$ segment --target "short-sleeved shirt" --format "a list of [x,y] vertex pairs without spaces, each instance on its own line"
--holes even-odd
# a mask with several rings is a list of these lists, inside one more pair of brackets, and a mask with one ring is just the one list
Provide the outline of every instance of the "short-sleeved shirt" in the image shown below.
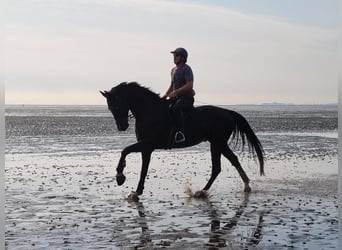
[[[171,70],[171,81],[173,89],[175,90],[183,86],[189,81],[194,80],[193,74],[192,70],[190,66],[186,64],[185,64],[179,68],[175,67]],[[190,90],[182,95],[183,96],[193,96],[196,94],[195,93],[193,89]]]

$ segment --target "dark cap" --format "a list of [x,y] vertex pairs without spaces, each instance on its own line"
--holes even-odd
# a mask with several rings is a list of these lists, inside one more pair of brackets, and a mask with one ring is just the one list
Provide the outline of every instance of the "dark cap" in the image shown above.
[[170,52],[173,54],[183,56],[186,60],[188,55],[188,54],[186,50],[183,48],[177,48],[173,51]]

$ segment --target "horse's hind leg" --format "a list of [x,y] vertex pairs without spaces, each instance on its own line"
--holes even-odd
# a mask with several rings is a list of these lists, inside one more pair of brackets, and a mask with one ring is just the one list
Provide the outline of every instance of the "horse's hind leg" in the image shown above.
[[225,147],[223,149],[222,153],[231,163],[237,170],[239,173],[245,185],[245,189],[243,190],[246,192],[251,192],[251,189],[249,185],[249,179],[242,167],[238,159],[238,158],[231,150],[226,144]]
[[217,145],[211,144],[211,151],[212,167],[212,171],[211,176],[208,182],[204,188],[203,190],[205,191],[209,190],[209,189],[215,180],[218,175],[221,171],[221,153],[222,149],[221,147]]

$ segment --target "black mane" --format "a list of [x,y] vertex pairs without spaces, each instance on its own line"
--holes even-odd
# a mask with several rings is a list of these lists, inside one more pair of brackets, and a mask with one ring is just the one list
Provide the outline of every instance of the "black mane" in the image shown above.
[[146,87],[142,86],[136,82],[122,82],[117,86],[112,88],[110,92],[112,93],[124,91],[129,91],[132,93],[138,92],[148,96],[151,98],[160,100],[160,95],[156,93],[153,92],[153,91]]

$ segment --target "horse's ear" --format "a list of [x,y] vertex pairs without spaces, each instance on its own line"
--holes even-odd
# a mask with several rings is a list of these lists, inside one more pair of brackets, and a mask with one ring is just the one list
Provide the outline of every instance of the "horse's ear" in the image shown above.
[[100,91],[101,94],[106,98],[108,98],[109,94],[107,91]]

